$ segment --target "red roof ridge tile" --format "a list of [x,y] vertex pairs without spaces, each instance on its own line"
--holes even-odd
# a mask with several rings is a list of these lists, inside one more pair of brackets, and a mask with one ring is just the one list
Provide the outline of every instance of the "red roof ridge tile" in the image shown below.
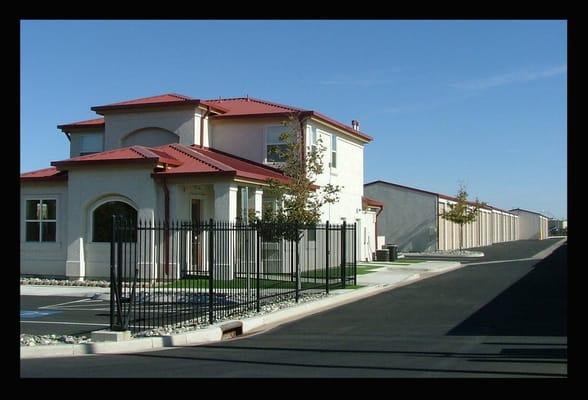
[[144,146],[138,145],[134,145],[130,147],[129,148],[129,149],[140,155],[145,158],[159,158],[159,155],[155,153],[150,149]]
[[212,158],[200,153],[194,149],[189,146],[177,143],[173,143],[168,146],[173,149],[183,154],[199,161],[211,167],[219,169],[220,171],[231,172],[236,171],[235,169],[219,161],[212,159]]
[[175,93],[165,93],[163,94],[157,95],[139,98],[113,103],[108,104],[107,106],[114,106],[121,105],[134,104],[138,102],[142,102],[148,100],[169,96],[177,98],[180,100],[194,100],[193,98],[183,95]]

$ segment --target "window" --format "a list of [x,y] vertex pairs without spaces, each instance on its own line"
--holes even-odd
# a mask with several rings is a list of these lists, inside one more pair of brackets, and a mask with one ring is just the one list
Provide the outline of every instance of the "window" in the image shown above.
[[103,151],[103,143],[102,134],[85,134],[80,136],[80,155],[83,155],[95,153]]
[[336,135],[332,134],[331,137],[331,167],[336,169],[337,165],[337,139]]
[[282,154],[279,154],[287,151],[287,144],[279,138],[282,134],[287,132],[286,128],[282,126],[273,126],[267,128],[266,135],[266,162],[284,162],[285,160]]
[[307,128],[307,134],[309,146],[309,152],[316,152],[317,150],[318,133],[317,130],[312,128],[312,126],[308,125]]
[[27,242],[56,242],[56,200],[52,199],[36,199],[34,200],[26,200],[26,225],[25,234]]
[[[132,207],[124,202],[116,201],[111,201],[103,204],[94,210],[93,215],[93,242],[111,242],[112,224],[112,215],[120,216],[122,220],[130,222],[131,226],[136,224],[137,218],[137,211]],[[124,238],[123,241],[136,241],[136,230],[132,229],[130,232],[130,238]]]

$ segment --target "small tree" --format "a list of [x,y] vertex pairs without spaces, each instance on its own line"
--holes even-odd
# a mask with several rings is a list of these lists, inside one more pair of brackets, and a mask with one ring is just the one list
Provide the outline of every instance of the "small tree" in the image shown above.
[[443,218],[459,225],[459,249],[462,250],[463,234],[463,225],[471,223],[475,221],[479,209],[488,205],[484,202],[481,202],[476,198],[474,202],[468,202],[467,198],[468,194],[464,185],[460,184],[457,195],[457,202],[454,204],[449,204],[450,211],[444,211],[439,215]]
[[326,148],[320,138],[311,147],[310,151],[306,152],[301,127],[299,115],[294,115],[283,123],[284,131],[280,136],[280,140],[285,144],[275,147],[273,151],[282,161],[278,166],[289,179],[286,183],[275,179],[268,179],[268,188],[264,189],[268,195],[277,199],[277,209],[267,208],[263,210],[261,221],[273,223],[285,227],[280,236],[296,241],[300,240],[302,233],[297,227],[317,224],[320,220],[321,208],[326,204],[332,204],[338,201],[341,187],[337,185],[327,184],[318,187],[315,182],[324,169],[323,158]]

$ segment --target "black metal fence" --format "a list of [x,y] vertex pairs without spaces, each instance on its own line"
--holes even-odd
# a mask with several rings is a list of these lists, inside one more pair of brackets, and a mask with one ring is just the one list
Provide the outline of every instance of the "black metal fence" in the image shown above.
[[245,224],[214,221],[161,223],[124,221],[113,217],[111,252],[110,326],[112,330],[130,330],[134,332],[184,323],[212,323],[252,309],[259,311],[263,304],[280,301],[294,297],[297,302],[302,291],[324,291],[356,284],[356,225],[334,225],[329,223],[312,226],[295,226],[263,223]]

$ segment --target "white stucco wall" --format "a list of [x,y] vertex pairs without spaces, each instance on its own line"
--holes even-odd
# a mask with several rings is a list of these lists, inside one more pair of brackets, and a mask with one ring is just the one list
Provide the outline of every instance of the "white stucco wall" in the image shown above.
[[[353,139],[331,128],[316,121],[312,120],[306,123],[318,131],[325,147],[324,173],[316,180],[318,185],[329,183],[342,186],[338,202],[334,205],[326,205],[322,210],[322,223],[328,220],[334,223],[341,223],[344,216],[349,224],[361,217],[361,198],[363,194],[363,145],[359,140]],[[213,119],[211,123],[211,147],[260,163],[266,162],[266,129],[271,126],[279,126],[284,118],[262,118],[248,119]],[[330,136],[333,132],[337,135],[337,168],[329,168],[331,150],[331,143]],[[309,147],[309,134],[304,134]]]
[[211,142],[210,147],[229,153],[260,163],[265,163],[266,150],[265,146],[266,142],[266,128],[270,126],[280,126],[285,119],[281,118],[246,118],[215,119],[213,118],[209,124]]
[[138,219],[146,219],[163,218],[155,213],[156,209],[163,210],[163,204],[158,206],[158,199],[157,192],[161,191],[151,177],[152,166],[144,166],[125,165],[125,167],[115,166],[103,166],[99,168],[78,167],[70,169],[68,176],[68,195],[67,234],[68,238],[67,263],[67,274],[69,278],[90,277],[109,277],[110,253],[109,243],[93,243],[92,238],[92,213],[95,208],[106,201],[125,201],[138,210]]
[[[57,182],[21,182],[20,191],[20,274],[35,274],[50,276],[58,276],[62,277],[66,275],[65,264],[67,256],[67,221],[68,199],[67,180]],[[26,212],[26,200],[41,199],[56,199],[56,242],[26,242],[26,226],[25,222]]]
[[[193,107],[176,107],[172,109],[162,109],[146,111],[122,112],[110,112],[105,115],[105,150],[115,149],[123,146],[124,139],[130,134],[141,129],[150,128],[156,128],[165,130],[171,132],[179,137],[179,143],[190,145],[199,143],[200,132],[199,119],[201,110]],[[194,123],[198,117],[198,124]],[[148,140],[153,141],[152,136]]]
[[[356,218],[361,218],[362,208],[364,161],[364,149],[362,143],[315,121],[311,121],[307,124],[316,130],[325,147],[323,164],[324,168],[323,174],[317,178],[316,182],[319,187],[328,183],[341,186],[338,203],[325,205],[322,210],[322,221],[330,221],[334,223],[340,223],[343,218],[352,223]],[[337,167],[333,168],[329,166],[331,158],[331,134],[335,134],[337,138]],[[310,145],[308,133],[306,134],[307,149]]]

